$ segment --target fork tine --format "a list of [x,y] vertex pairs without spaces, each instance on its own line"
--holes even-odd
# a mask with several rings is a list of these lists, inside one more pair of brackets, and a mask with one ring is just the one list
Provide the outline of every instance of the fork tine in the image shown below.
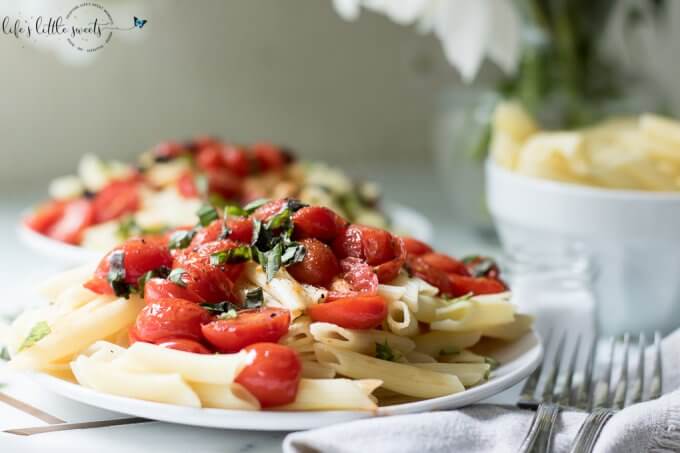
[[661,336],[659,331],[656,331],[654,335],[654,357],[652,378],[649,399],[656,399],[661,395],[662,389],[662,374],[661,351]]
[[583,380],[578,388],[576,402],[576,407],[583,410],[587,410],[590,402],[590,396],[592,392],[593,374],[598,342],[598,337],[594,336],[591,342],[585,366]]
[[552,403],[556,398],[556,394],[555,390],[557,378],[560,370],[560,366],[566,340],[567,332],[565,331],[561,337],[553,358],[552,366],[549,368],[542,396],[543,398],[543,402]]
[[612,407],[615,409],[619,410],[624,407],[626,400],[626,395],[628,384],[628,369],[629,357],[628,359],[629,351],[630,337],[628,331],[624,335],[623,354],[620,373],[618,381],[616,384],[614,389]]
[[530,375],[521,391],[520,398],[517,404],[519,408],[530,408],[535,409],[538,405],[538,404],[534,397],[535,392],[539,382],[543,366],[547,359],[547,352],[548,352],[552,337],[552,331],[547,336],[544,345],[544,356],[535,371]]
[[610,351],[607,366],[603,376],[596,382],[591,396],[590,407],[594,409],[606,407],[609,399],[609,385],[611,381],[613,358],[615,350],[616,338],[612,337],[610,341]]
[[644,332],[641,332],[639,336],[638,345],[638,354],[635,378],[632,389],[632,396],[629,404],[634,404],[639,403],[642,399],[642,391],[644,387],[644,370],[646,339]]
[[559,405],[568,406],[572,404],[573,396],[574,396],[572,390],[573,376],[575,371],[576,363],[580,347],[581,339],[581,334],[579,334],[574,345],[572,355],[567,369],[565,373],[566,374],[566,378],[559,401]]

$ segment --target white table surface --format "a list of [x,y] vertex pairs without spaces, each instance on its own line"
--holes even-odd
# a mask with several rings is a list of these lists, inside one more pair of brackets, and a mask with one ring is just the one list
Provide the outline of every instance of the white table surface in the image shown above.
[[[85,451],[103,453],[123,451],[138,452],[161,451],[165,453],[194,451],[203,453],[214,452],[247,452],[260,453],[281,451],[281,441],[287,434],[282,432],[260,432],[196,428],[157,422],[92,429],[56,432],[29,436],[18,436],[0,432],[0,452]],[[495,254],[499,252],[497,245],[487,243],[474,233],[457,227],[429,168],[414,169],[409,167],[401,169],[400,176],[387,183],[387,173],[377,173],[363,167],[361,174],[383,183],[387,198],[415,207],[431,218],[435,226],[435,246],[443,251],[458,255],[477,253]],[[5,296],[0,302],[0,314],[17,312],[26,302],[26,291],[42,276],[47,276],[59,267],[36,258],[18,242],[15,231],[19,213],[32,203],[41,198],[41,190],[12,199],[0,199],[0,282]],[[24,377],[10,378],[0,368],[0,382],[11,382],[0,390],[19,398],[51,414],[70,422],[90,421],[121,417],[116,414],[83,405],[44,391]],[[44,425],[44,423],[0,402],[0,430]],[[511,404],[516,401],[519,391],[517,386],[488,401]],[[412,187],[420,188],[416,193]],[[391,178],[395,172],[389,172]]]

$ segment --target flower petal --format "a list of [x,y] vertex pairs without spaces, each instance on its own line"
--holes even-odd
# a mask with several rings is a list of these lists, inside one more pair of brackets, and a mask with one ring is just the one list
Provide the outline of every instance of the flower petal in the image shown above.
[[490,35],[487,42],[487,55],[507,74],[511,74],[516,71],[521,51],[521,20],[518,12],[512,0],[490,0]]

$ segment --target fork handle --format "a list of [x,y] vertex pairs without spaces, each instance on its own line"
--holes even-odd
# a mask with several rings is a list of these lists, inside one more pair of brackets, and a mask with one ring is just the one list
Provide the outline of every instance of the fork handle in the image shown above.
[[593,450],[596,442],[604,426],[613,415],[615,411],[611,409],[599,408],[590,413],[584,422],[583,422],[571,447],[570,453],[591,453]]
[[547,404],[541,403],[538,407],[532,420],[530,429],[520,447],[519,453],[546,453],[550,452],[552,443],[552,433],[559,411],[559,406],[555,404]]

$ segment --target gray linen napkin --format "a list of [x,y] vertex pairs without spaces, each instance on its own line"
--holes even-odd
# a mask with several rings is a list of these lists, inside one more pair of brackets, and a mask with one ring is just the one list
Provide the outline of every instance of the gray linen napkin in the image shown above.
[[[427,453],[459,451],[464,452],[516,452],[529,429],[533,413],[512,407],[492,405],[476,405],[459,410],[376,418],[346,423],[318,429],[290,434],[284,441],[284,453],[341,453],[360,452],[381,453],[404,452]],[[663,387],[667,394],[657,400],[631,406],[615,414],[603,430],[595,449],[599,453],[680,452],[680,346],[680,328],[663,341]],[[560,414],[555,430],[554,452],[566,452],[585,417],[585,413],[566,411]]]

